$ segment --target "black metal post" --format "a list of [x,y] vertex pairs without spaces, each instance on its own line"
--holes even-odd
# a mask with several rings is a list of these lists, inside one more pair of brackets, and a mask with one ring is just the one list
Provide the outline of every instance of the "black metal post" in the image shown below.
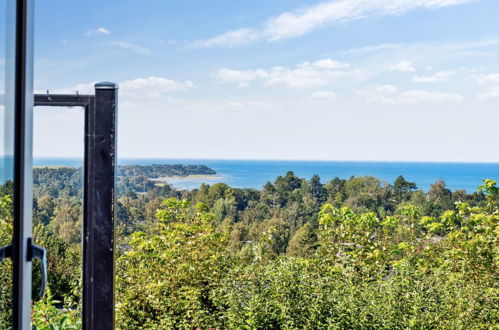
[[114,262],[115,193],[116,149],[116,134],[117,86],[112,83],[96,83],[95,90],[95,95],[63,95],[39,94],[35,95],[35,106],[76,107],[85,108],[85,145],[84,178],[83,269],[83,329],[114,329],[114,281],[115,277]]
[[114,329],[114,287],[115,271],[114,267],[115,247],[115,203],[116,151],[116,130],[117,84],[105,82],[95,85],[95,103],[89,107],[85,114],[85,135],[84,221],[83,262],[83,329],[104,329]]

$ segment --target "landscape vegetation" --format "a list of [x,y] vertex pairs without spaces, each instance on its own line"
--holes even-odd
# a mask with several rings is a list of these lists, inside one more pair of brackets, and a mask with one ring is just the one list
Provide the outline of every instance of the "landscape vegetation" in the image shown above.
[[[371,176],[339,178],[323,183],[317,175],[307,180],[288,172],[258,190],[233,188],[223,183],[203,185],[193,191],[179,191],[166,184],[157,184],[150,179],[167,176],[212,175],[216,172],[205,166],[156,165],[120,167],[118,171],[116,296],[117,328],[122,329],[273,329],[400,328],[482,329],[497,328],[499,323],[499,189],[494,181],[488,179],[476,192],[450,191],[442,181],[435,182],[427,192],[400,176],[390,184]],[[35,273],[33,325],[36,329],[81,329],[81,251],[82,191],[81,168],[34,168],[34,190],[33,215],[35,241],[48,249],[49,289],[43,300],[37,297],[41,274]],[[0,245],[9,244],[12,234],[11,196],[13,184],[8,182],[0,188]],[[5,260],[0,266],[0,328],[8,328],[9,320],[11,284],[9,262]]]

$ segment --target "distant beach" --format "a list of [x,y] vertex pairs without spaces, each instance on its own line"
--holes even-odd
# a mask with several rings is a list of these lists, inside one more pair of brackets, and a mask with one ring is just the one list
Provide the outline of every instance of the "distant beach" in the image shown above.
[[200,181],[207,180],[211,181],[212,180],[223,180],[223,176],[211,175],[188,175],[186,176],[168,176],[156,178],[152,178],[148,179],[151,181],[164,182],[169,182],[173,181],[177,182],[186,181],[198,180]]
[[51,169],[64,168],[77,168],[77,166],[65,165],[34,165],[33,168],[47,168]]

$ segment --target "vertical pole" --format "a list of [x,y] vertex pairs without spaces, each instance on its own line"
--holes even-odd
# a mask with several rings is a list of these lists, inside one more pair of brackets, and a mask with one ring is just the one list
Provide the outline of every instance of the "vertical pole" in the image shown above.
[[32,232],[32,144],[33,96],[32,92],[33,76],[33,0],[16,0],[16,38],[15,57],[14,138],[14,222],[13,249],[13,287],[14,291],[13,322],[13,329],[26,330],[31,328],[31,299],[32,265],[31,260],[28,259]]
[[116,168],[117,84],[105,82],[95,84],[95,103],[89,105],[85,112],[85,123],[84,224],[83,261],[83,329],[94,329],[105,330],[114,328],[114,289],[115,269],[114,265],[115,251],[115,182]]

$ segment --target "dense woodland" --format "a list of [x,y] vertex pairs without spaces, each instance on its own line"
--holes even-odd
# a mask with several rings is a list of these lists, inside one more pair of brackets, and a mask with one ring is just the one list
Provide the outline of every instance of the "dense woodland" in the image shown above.
[[[436,181],[426,193],[401,176],[390,184],[370,176],[332,179],[324,184],[317,175],[309,179],[300,178],[289,172],[266,184],[261,190],[232,188],[223,183],[204,185],[194,191],[178,191],[167,185],[156,185],[147,178],[176,174],[164,168],[120,167],[121,178],[118,183],[117,327],[121,329],[191,329],[195,328],[246,329],[440,328],[449,329],[493,328],[499,325],[499,225],[499,190],[493,180],[487,180],[476,192],[450,191],[442,181]],[[35,242],[48,248],[49,268],[49,292],[45,298],[34,302],[34,325],[40,329],[82,327],[79,318],[81,293],[81,171],[71,168],[35,169],[33,212]],[[8,182],[0,191],[0,245],[7,244],[11,236],[11,186]],[[9,264],[5,261],[0,267],[0,328],[7,327],[10,307]],[[180,173],[210,174],[211,168],[202,167],[181,168]]]
[[151,165],[122,165],[118,166],[118,176],[146,176],[151,178],[166,177],[178,176],[199,175],[212,175],[216,174],[216,171],[204,165],[185,165],[179,164],[175,165],[157,164]]

